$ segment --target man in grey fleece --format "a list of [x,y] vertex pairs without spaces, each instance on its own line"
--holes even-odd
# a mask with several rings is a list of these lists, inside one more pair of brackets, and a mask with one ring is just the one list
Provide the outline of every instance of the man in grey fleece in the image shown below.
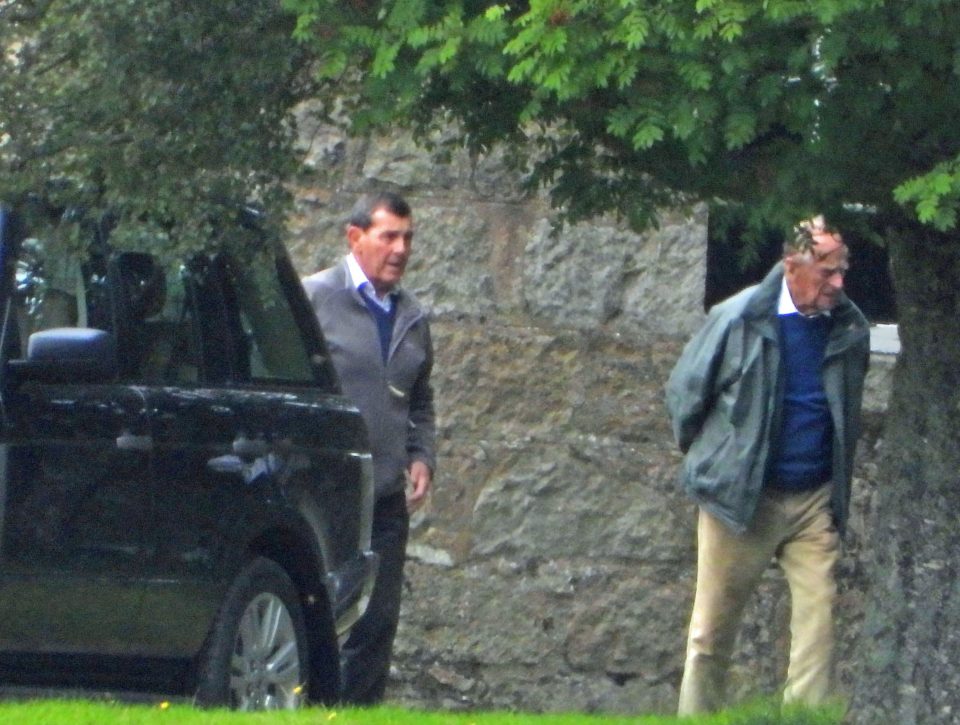
[[435,465],[435,416],[430,378],[434,356],[427,317],[416,299],[399,285],[410,257],[414,230],[411,209],[401,196],[386,192],[362,197],[353,208],[345,230],[350,251],[339,264],[304,278],[302,282],[321,326],[345,394],[357,405],[368,427],[373,456],[376,496],[371,547],[380,555],[380,567],[368,609],[352,631],[342,649],[342,702],[355,705],[372,705],[383,699],[388,677],[392,646],[398,624],[409,515],[423,504],[430,489]]

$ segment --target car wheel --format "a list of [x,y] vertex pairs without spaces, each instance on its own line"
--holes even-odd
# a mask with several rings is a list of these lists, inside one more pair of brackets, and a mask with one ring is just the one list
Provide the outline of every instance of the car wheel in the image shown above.
[[298,594],[288,575],[279,565],[265,558],[257,558],[244,568],[231,585],[206,643],[198,669],[196,703],[205,706],[226,706],[240,710],[269,710],[297,708],[305,702],[309,668],[306,629]]

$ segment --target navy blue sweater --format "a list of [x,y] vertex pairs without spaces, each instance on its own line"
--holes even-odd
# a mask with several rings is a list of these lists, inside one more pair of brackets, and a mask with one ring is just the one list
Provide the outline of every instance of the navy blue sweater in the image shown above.
[[808,318],[797,313],[779,316],[783,357],[784,393],[780,436],[773,467],[771,484],[779,488],[801,490],[814,488],[829,480],[832,472],[832,444],[833,426],[822,380],[822,368],[832,320],[827,314]]
[[386,363],[389,355],[389,348],[396,316],[396,304],[391,304],[389,312],[371,299],[361,290],[361,296],[366,304],[377,325],[383,362]]

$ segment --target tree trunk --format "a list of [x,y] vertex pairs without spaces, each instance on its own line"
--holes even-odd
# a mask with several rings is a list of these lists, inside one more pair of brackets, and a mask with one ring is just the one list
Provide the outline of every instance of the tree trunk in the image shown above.
[[858,724],[960,722],[960,234],[943,235],[921,227],[902,225],[889,236],[902,348],[894,374],[893,389],[885,424],[885,449],[872,525],[867,533],[869,588],[858,660],[859,665],[850,716]]

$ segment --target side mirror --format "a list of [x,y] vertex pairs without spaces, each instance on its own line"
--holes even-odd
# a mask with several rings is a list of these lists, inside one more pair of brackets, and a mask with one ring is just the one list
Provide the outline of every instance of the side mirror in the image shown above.
[[102,330],[86,328],[53,328],[32,333],[28,340],[26,359],[14,359],[7,362],[7,370],[15,382],[31,381],[52,383],[97,382],[107,382],[117,378],[118,368],[115,342],[112,335]]

